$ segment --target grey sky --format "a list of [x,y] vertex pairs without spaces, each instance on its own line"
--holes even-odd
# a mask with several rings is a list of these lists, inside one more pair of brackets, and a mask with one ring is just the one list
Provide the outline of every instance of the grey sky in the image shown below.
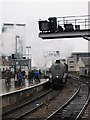
[[26,23],[26,45],[30,45],[32,47],[31,49],[32,53],[32,57],[35,64],[40,67],[43,63],[42,61],[44,60],[43,55],[43,51],[49,51],[59,50],[60,52],[60,58],[65,58],[69,56],[72,52],[84,52],[88,51],[88,42],[81,38],[67,39],[63,39],[47,40],[43,40],[40,38],[38,36],[39,31],[38,26],[38,22],[39,18],[45,20],[52,16],[57,17],[69,16],[74,15],[74,16],[83,15],[88,15],[88,3],[87,1],[85,2],[33,2],[35,3],[30,2],[26,3],[20,2],[7,2],[3,3],[2,8],[3,11],[2,14],[3,19],[2,20],[5,24],[5,22],[14,23]]

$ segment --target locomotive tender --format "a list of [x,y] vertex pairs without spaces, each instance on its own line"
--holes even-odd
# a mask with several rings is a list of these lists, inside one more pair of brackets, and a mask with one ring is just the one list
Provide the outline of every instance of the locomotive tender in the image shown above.
[[52,86],[53,87],[61,88],[67,81],[68,75],[67,73],[68,69],[68,65],[67,64],[60,61],[61,60],[56,60],[56,61],[53,65],[52,63],[51,70],[51,78],[50,78]]

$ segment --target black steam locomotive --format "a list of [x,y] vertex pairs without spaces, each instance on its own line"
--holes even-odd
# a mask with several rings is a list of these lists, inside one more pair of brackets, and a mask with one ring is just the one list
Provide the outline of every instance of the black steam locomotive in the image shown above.
[[68,73],[68,65],[67,64],[60,61],[61,60],[56,60],[56,61],[53,65],[52,63],[51,70],[51,76],[50,78],[52,86],[53,87],[61,88],[67,81],[68,75],[67,71]]

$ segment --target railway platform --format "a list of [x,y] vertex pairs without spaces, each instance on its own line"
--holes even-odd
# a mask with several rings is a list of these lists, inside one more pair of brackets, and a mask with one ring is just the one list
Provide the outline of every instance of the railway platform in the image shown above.
[[[27,79],[25,79],[25,82],[23,86],[22,84],[19,88],[18,86],[16,87],[14,82],[14,78],[11,78],[11,80],[10,85],[6,85],[5,83],[5,79],[1,79],[0,82],[0,95],[6,94],[7,93],[16,91],[22,89],[33,86],[39,84],[39,82],[31,81],[30,81]],[[44,82],[45,81],[47,80],[45,79],[40,79],[40,83]]]
[[25,79],[25,84],[20,86],[21,87],[15,87],[14,79],[11,79],[11,81],[10,85],[6,85],[5,83],[5,79],[1,79],[0,82],[0,90],[1,88],[0,93],[1,101],[2,105],[1,103],[2,109],[2,113],[6,112],[4,111],[8,111],[8,110],[18,106],[19,105],[20,105],[26,101],[29,101],[27,100],[31,99],[32,96],[34,96],[39,93],[45,89],[48,89],[49,86],[50,88],[49,81],[48,79],[40,79],[40,83],[38,80],[38,82],[36,81],[32,81],[32,79],[29,83],[28,79]]

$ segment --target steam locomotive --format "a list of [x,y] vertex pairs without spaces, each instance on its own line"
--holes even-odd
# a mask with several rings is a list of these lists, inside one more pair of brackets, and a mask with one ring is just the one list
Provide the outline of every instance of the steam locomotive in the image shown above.
[[60,61],[61,60],[55,60],[57,61],[53,64],[52,64],[51,68],[50,72],[51,70],[51,75],[50,79],[52,86],[52,87],[61,88],[67,81],[68,75],[67,71],[68,73],[68,65],[67,64]]

